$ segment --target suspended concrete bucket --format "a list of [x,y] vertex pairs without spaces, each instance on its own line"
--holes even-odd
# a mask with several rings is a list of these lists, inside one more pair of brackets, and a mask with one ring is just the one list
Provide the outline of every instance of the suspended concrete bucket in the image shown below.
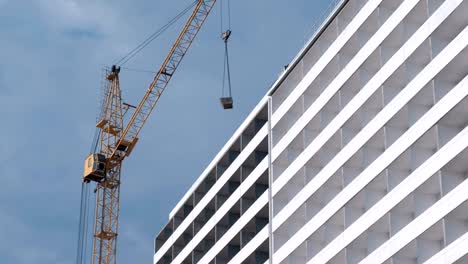
[[221,105],[222,105],[224,109],[232,109],[233,107],[233,101],[232,97],[221,97],[220,99]]

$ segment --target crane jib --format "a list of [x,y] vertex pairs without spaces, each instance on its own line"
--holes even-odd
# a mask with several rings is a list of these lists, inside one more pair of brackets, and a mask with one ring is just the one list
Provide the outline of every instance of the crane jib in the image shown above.
[[[199,0],[195,8],[171,49],[160,69],[133,114],[123,132],[114,152],[110,155],[110,159],[123,159],[131,154],[130,153],[138,140],[138,134],[160,98],[177,68],[205,21],[217,0]],[[119,154],[118,147],[128,149]]]

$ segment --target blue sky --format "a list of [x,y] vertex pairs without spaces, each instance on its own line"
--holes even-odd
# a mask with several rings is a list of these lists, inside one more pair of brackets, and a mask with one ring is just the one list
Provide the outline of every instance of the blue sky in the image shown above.
[[[154,0],[0,0],[0,180],[0,263],[74,263],[75,257],[83,159],[88,154],[93,134],[97,110],[101,67],[110,64],[131,49],[188,4],[191,0],[164,1]],[[277,78],[283,66],[289,63],[312,33],[312,28],[331,0],[236,0],[232,0],[232,39],[230,44],[233,93],[236,107],[231,111],[223,111],[219,104],[223,59],[223,44],[219,37],[220,29],[219,5],[215,8],[152,115],[140,136],[140,140],[131,157],[124,163],[122,183],[119,246],[119,263],[152,263],[154,236],[166,222],[171,210]],[[126,66],[143,69],[157,69],[181,27],[177,27],[150,45]],[[153,76],[122,70],[121,83],[125,102],[137,104]]]

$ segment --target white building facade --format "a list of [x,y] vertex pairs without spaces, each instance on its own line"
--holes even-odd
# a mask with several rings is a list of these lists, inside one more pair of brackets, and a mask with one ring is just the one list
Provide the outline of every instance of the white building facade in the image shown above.
[[468,0],[344,0],[336,3],[330,15],[313,36],[170,214],[168,223],[156,237],[154,263],[364,263],[468,263]]

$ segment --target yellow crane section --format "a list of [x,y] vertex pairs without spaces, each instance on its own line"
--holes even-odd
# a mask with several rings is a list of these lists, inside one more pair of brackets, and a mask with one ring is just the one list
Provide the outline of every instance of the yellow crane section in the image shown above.
[[140,132],[174,74],[177,68],[187,52],[217,0],[197,0],[194,9],[182,30],[140,102],[136,107],[128,123],[124,125],[124,116],[130,106],[122,102],[119,79],[120,67],[114,65],[106,75],[107,83],[105,95],[101,111],[101,118],[96,126],[100,131],[97,151],[85,159],[83,181],[87,183],[96,181],[96,199],[92,263],[101,264],[116,263],[120,189],[121,169],[123,160],[130,155],[138,140],[138,136]]

